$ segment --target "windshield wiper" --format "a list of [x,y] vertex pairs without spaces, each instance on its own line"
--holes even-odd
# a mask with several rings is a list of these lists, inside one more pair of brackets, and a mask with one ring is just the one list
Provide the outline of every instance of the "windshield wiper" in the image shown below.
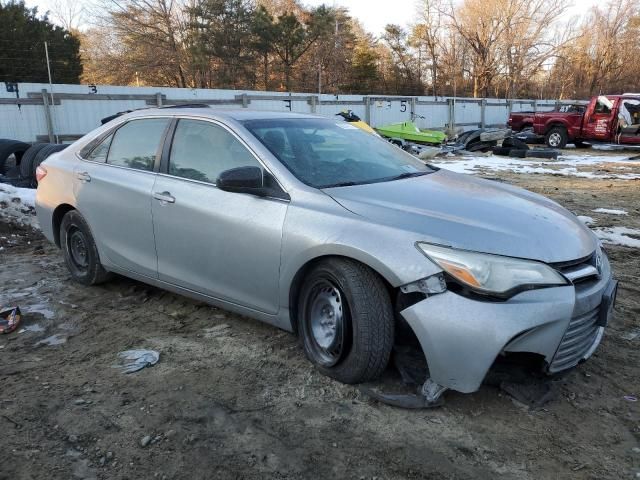
[[391,181],[420,176],[422,176],[432,172],[422,171],[418,171],[420,172],[406,172],[390,178],[384,179],[381,181]]
[[324,185],[318,188],[329,188],[340,187],[353,186],[361,184],[362,182],[349,181],[347,182],[336,183],[332,184]]

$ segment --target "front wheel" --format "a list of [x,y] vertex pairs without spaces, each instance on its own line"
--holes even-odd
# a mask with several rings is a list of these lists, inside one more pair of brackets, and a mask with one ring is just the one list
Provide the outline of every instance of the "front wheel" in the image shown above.
[[329,259],[318,264],[307,274],[301,289],[298,306],[299,333],[306,357],[324,374],[344,383],[353,384],[374,379],[381,375],[388,363],[394,340],[394,328],[393,311],[389,295],[381,278],[367,266],[348,259]]
[[552,148],[556,148],[561,149],[565,147],[568,141],[568,135],[566,129],[562,127],[554,127],[547,132],[545,139],[547,145]]
[[73,279],[79,283],[86,285],[94,285],[103,282],[109,278],[109,274],[101,265],[96,245],[91,233],[88,225],[82,216],[76,210],[70,210],[63,218],[60,227],[60,242],[65,262]]

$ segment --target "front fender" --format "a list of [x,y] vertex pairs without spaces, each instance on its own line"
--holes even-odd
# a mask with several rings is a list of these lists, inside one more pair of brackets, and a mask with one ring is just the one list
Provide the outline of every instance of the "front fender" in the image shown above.
[[347,210],[328,197],[330,203],[321,208],[317,205],[290,205],[284,225],[280,275],[280,304],[286,311],[289,307],[289,294],[297,274],[306,264],[315,259],[327,256],[341,256],[353,259],[367,265],[381,275],[391,286],[396,287],[427,277],[442,270],[426,258],[415,246],[415,242],[419,240],[414,234],[390,227],[372,223],[362,217]]

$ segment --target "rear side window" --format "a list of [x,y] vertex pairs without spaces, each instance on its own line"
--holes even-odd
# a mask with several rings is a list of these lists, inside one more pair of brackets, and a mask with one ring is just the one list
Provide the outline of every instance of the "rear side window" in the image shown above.
[[164,132],[170,120],[162,117],[161,119],[146,119],[136,120],[129,122],[117,130],[115,133],[108,152],[107,163],[114,165],[147,171],[153,171],[155,160],[159,150],[161,140]]
[[113,138],[113,134],[107,137],[94,148],[89,155],[85,157],[87,160],[104,163],[106,160],[110,145]]

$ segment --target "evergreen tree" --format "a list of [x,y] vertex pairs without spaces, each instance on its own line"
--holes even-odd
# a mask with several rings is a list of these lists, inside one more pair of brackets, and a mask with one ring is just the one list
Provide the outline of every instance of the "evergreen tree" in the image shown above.
[[68,31],[61,27],[53,25],[46,16],[39,18],[36,8],[28,9],[22,1],[18,2],[12,0],[6,3],[0,2],[0,81],[12,82],[48,83],[48,76],[44,42],[47,42],[48,46],[52,79],[54,83],[79,83],[82,72],[82,65],[80,55],[80,42],[78,38]]

